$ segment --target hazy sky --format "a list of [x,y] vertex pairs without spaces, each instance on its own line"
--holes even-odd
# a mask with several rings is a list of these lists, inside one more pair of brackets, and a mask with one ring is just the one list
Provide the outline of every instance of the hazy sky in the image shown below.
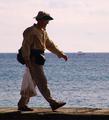
[[43,10],[51,14],[55,21],[51,21],[47,27],[47,30],[50,37],[58,46],[60,49],[66,52],[75,52],[79,51],[90,52],[109,52],[109,0],[0,0],[0,31],[0,52],[17,52],[17,51],[21,45],[22,41],[22,33],[24,29],[30,26],[35,22],[37,22],[32,18],[37,15],[38,11]]

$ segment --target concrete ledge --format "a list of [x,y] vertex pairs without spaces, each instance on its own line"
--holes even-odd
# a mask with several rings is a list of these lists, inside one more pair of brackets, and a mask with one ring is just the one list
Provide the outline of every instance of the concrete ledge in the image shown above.
[[92,108],[61,108],[57,110],[55,111],[57,112],[52,112],[50,108],[34,108],[34,111],[30,112],[21,112],[16,109],[18,108],[0,108],[0,120],[82,120],[80,119],[87,120],[109,120],[109,109],[102,109],[94,108],[96,109]]

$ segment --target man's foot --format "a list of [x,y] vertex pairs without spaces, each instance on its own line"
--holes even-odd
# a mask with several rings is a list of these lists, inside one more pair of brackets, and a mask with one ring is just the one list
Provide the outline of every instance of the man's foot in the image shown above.
[[55,102],[57,103],[50,104],[52,111],[54,111],[59,108],[65,105],[67,103],[65,102]]
[[22,107],[18,107],[18,110],[23,111],[33,111],[33,109],[26,106]]

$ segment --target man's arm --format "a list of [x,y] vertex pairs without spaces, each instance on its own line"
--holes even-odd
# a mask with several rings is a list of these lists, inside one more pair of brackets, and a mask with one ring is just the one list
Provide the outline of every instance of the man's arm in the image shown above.
[[31,50],[32,38],[30,29],[26,29],[23,34],[23,38],[22,47],[22,52],[25,62],[26,66],[29,67],[30,65],[30,56]]
[[46,48],[50,51],[55,54],[60,58],[63,58],[66,62],[68,59],[68,58],[66,54],[58,49],[58,47],[52,42],[54,41],[52,41],[48,38],[46,42]]

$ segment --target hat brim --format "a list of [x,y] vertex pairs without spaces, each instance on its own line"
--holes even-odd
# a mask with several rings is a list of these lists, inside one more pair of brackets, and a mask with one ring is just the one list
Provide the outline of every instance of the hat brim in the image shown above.
[[47,20],[52,20],[54,19],[50,16],[45,16],[43,17],[42,18],[42,19]]
[[40,17],[38,18],[37,16],[33,18],[37,19],[35,20],[55,20],[50,16],[46,16]]

